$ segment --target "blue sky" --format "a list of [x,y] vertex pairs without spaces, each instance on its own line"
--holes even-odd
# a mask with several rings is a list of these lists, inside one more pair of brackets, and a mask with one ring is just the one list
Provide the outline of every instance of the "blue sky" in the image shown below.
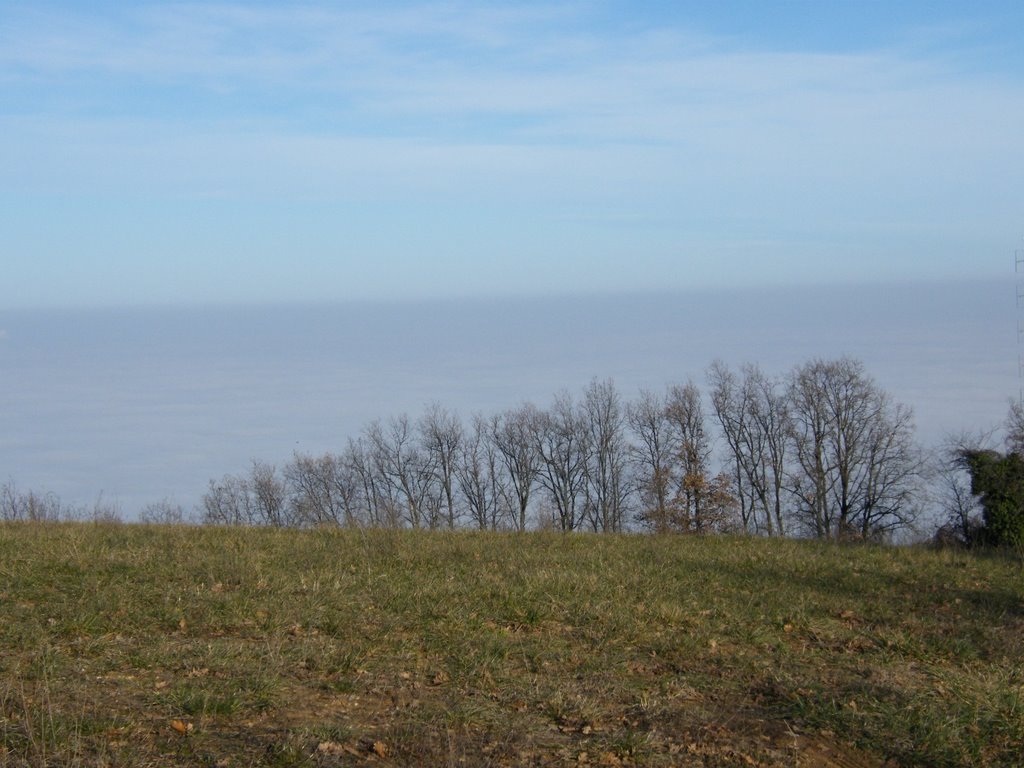
[[1024,227],[1024,9],[1020,2],[387,3],[53,3],[0,1],[0,268],[4,308],[592,293],[809,283],[988,278],[1009,273]]

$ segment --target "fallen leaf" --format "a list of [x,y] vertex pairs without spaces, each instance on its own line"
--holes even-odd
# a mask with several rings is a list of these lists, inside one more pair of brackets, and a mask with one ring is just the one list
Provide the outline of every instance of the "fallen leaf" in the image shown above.
[[327,741],[323,742],[320,742],[317,747],[317,752],[323,754],[337,756],[344,754],[346,750],[343,745],[336,742]]

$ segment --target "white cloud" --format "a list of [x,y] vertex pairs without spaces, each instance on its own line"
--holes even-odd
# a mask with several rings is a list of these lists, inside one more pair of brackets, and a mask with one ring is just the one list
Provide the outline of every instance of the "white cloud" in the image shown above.
[[[153,212],[166,200],[327,203],[339,207],[374,206],[377,221],[397,220],[415,207],[437,211],[453,233],[426,244],[439,254],[459,240],[464,261],[485,249],[490,233],[501,231],[507,271],[519,272],[523,251],[543,268],[573,252],[599,253],[606,264],[647,262],[651,272],[731,276],[737,254],[753,275],[796,276],[854,273],[862,263],[906,273],[926,259],[953,265],[983,233],[998,238],[1014,216],[1024,151],[1024,83],[955,69],[948,60],[911,47],[833,54],[751,50],[685,29],[601,29],[581,6],[488,8],[450,2],[389,9],[185,4],[124,10],[113,16],[24,11],[0,24],[0,196],[149,201],[156,242],[178,223]],[[37,235],[23,228],[25,261],[38,258]],[[395,233],[345,245],[368,252]],[[96,234],[93,250],[117,249],[116,238]],[[413,236],[392,245],[395,252],[420,246]],[[8,232],[22,226],[10,213]]]
[[[94,113],[85,101],[71,116],[119,115],[163,119],[186,132],[211,122],[227,126],[251,119],[271,128],[350,136],[402,136],[454,142],[594,142],[739,143],[738,130],[752,143],[803,142],[816,136],[887,137],[909,131],[929,140],[944,137],[943,121],[1008,126],[999,138],[1008,144],[1021,118],[1021,83],[992,83],[954,73],[943,62],[893,50],[851,54],[757,53],[734,49],[727,42],[678,30],[601,30],[587,25],[587,15],[577,7],[485,9],[473,4],[447,3],[376,9],[337,10],[318,6],[278,9],[226,4],[145,8],[115,17],[34,13],[17,16],[0,30],[0,73],[9,82],[22,78],[58,101],[82,103],[59,95],[65,78],[85,79],[97,90],[109,76],[114,82]],[[144,108],[121,92],[143,94],[154,92]],[[174,89],[161,106],[161,88]],[[32,104],[17,113],[33,114]],[[998,108],[1003,120],[990,120]]]

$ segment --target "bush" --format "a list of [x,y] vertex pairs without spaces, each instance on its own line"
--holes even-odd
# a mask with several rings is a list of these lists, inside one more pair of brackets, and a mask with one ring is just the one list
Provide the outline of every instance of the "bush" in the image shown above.
[[982,505],[984,525],[979,539],[980,543],[993,546],[1024,546],[1024,457],[1017,453],[1001,454],[992,450],[969,450],[963,452],[963,457],[971,476],[971,491],[979,497]]

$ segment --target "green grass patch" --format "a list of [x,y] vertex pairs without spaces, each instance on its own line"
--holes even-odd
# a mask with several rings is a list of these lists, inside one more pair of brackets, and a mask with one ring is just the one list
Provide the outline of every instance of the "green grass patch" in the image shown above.
[[1010,766],[1024,751],[1024,578],[1018,561],[960,553],[753,539],[379,531],[312,531],[136,526],[0,525],[0,765],[217,765],[490,764]]

